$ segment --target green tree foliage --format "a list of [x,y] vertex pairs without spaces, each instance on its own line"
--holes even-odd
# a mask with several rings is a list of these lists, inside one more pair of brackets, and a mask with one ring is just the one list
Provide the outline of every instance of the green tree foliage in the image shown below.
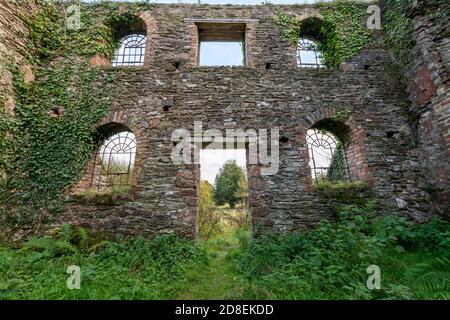
[[210,238],[216,234],[220,233],[221,229],[220,223],[221,219],[219,214],[216,210],[214,199],[214,189],[212,185],[207,181],[201,180],[199,187],[200,191],[199,198],[198,224],[199,230],[199,234],[200,238],[206,239]]
[[217,205],[222,205],[228,203],[230,206],[230,208],[234,208],[236,204],[239,200],[239,197],[237,193],[240,187],[240,183],[241,179],[246,179],[245,173],[243,169],[237,165],[235,160],[231,160],[226,162],[219,172],[215,179],[214,192],[214,199]]
[[246,205],[248,201],[248,184],[247,179],[245,175],[242,175],[239,180],[238,187],[238,188],[235,194],[236,197],[241,204]]
[[347,166],[345,156],[345,150],[343,144],[338,140],[335,151],[332,157],[331,162],[327,174],[326,179],[334,183],[348,180],[347,179]]

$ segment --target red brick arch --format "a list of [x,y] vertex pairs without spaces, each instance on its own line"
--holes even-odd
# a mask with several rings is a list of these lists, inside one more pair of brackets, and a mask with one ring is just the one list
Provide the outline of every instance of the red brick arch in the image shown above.
[[[131,181],[131,193],[134,194],[140,189],[137,178],[142,168],[143,160],[143,154],[145,154],[146,146],[148,145],[145,141],[144,129],[139,125],[135,119],[126,115],[121,110],[110,114],[103,118],[100,123],[96,127],[94,132],[98,132],[103,128],[110,126],[113,131],[115,127],[119,132],[125,129],[128,130],[134,134],[136,138],[136,153],[133,173]],[[69,189],[69,193],[73,194],[82,191],[88,190],[91,186],[91,178],[94,168],[98,167],[95,162],[96,160],[95,153],[97,152],[97,148],[93,153],[93,154],[86,167],[82,178],[73,187]]]
[[[348,144],[346,150],[346,154],[348,167],[351,181],[363,181],[369,184],[373,184],[366,156],[366,147],[365,143],[366,135],[364,128],[355,120],[353,116],[349,116],[345,121],[341,121],[341,125],[345,125],[348,129]],[[303,122],[298,130],[296,134],[297,138],[297,142],[301,145],[299,152],[300,158],[305,159],[303,171],[310,173],[306,175],[307,190],[312,191],[312,184],[311,169],[309,165],[309,156],[308,147],[306,141],[306,132],[317,123],[324,120],[336,118],[338,109],[331,107],[319,109],[303,118]]]
[[[308,20],[313,19],[317,19],[323,22],[323,17],[318,9],[313,8],[309,8],[306,10],[301,14],[295,15],[295,19],[302,22]],[[298,44],[296,43],[291,43],[289,49],[290,54],[292,58],[292,67],[296,69],[298,68],[297,65],[297,48]]]
[[[144,57],[144,67],[151,66],[154,58],[154,50],[155,46],[154,44],[156,37],[155,38],[156,28],[156,22],[153,16],[147,11],[137,13],[134,17],[142,26],[141,31],[144,32],[145,30],[146,38],[146,47]],[[91,66],[104,67],[111,67],[111,60],[101,55],[94,55],[89,61]],[[134,31],[132,30],[125,30],[125,33],[131,33]],[[113,32],[115,33],[114,26],[110,26]]]

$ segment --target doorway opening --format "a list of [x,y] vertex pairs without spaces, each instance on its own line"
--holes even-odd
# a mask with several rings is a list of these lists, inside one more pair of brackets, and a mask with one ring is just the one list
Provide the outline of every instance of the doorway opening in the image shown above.
[[200,166],[199,199],[198,217],[199,237],[206,240],[215,239],[234,239],[241,234],[249,234],[251,227],[251,222],[249,206],[249,198],[247,160],[246,149],[202,149],[200,152]]

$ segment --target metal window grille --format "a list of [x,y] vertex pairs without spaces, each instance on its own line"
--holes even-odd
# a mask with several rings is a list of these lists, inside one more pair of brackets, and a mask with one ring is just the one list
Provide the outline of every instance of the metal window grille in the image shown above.
[[310,39],[302,37],[298,42],[297,53],[297,63],[298,67],[305,68],[323,68],[325,67],[323,63],[323,57],[322,53],[318,49],[318,47],[316,42]]
[[333,182],[344,181],[349,181],[349,174],[345,150],[343,143],[331,133],[315,129],[310,129],[307,133],[307,141],[310,159],[310,165],[312,178],[316,181],[323,180],[328,180]]
[[140,34],[132,34],[128,35],[121,40],[121,44],[112,62],[112,67],[127,66],[142,66],[144,63],[144,59],[146,46],[146,42],[147,36]]
[[91,187],[100,190],[104,190],[111,187],[126,186],[130,186],[137,146],[135,135],[130,132],[121,132],[112,136],[104,142],[102,146],[97,150],[91,182]]

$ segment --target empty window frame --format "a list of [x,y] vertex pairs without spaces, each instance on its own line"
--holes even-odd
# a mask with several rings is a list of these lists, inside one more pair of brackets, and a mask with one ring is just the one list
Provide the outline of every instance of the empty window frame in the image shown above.
[[311,170],[311,174],[314,181],[326,180],[333,182],[349,181],[349,175],[344,143],[331,133],[324,130],[312,129],[307,131],[307,142],[309,153],[309,162]]
[[127,187],[131,186],[131,179],[133,171],[137,145],[135,135],[131,132],[127,131],[123,131],[112,136],[105,141],[98,150],[94,163],[94,167],[91,182],[91,187],[98,190],[103,190],[115,187]]
[[243,66],[246,64],[245,41],[246,23],[197,23],[199,44],[199,66]]
[[321,68],[325,67],[323,63],[323,57],[322,53],[318,50],[318,46],[316,42],[310,38],[301,37],[298,43],[297,50],[297,66],[301,68]]
[[144,60],[147,36],[143,34],[134,33],[126,36],[120,41],[120,46],[116,53],[114,58],[112,62],[112,67],[131,66],[141,66],[144,64]]

